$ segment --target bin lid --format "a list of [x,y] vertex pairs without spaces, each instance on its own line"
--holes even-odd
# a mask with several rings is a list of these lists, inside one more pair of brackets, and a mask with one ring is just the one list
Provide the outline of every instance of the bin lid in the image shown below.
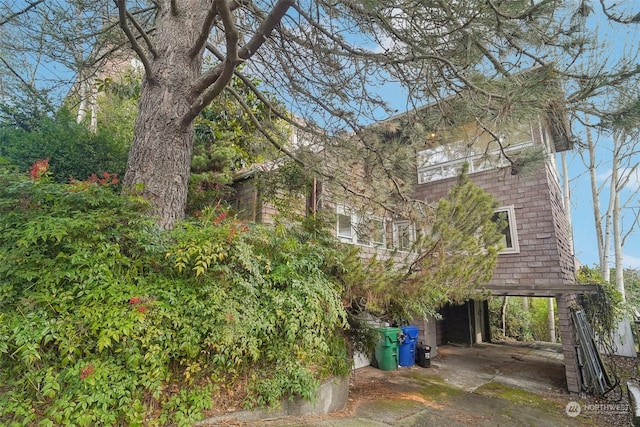
[[407,325],[401,327],[403,333],[407,335],[413,340],[417,339],[419,333],[419,329],[418,326],[412,325]]
[[402,333],[402,329],[395,327],[383,327],[379,328],[376,328],[379,333],[383,336],[387,337],[391,337],[395,339],[397,339],[398,335]]

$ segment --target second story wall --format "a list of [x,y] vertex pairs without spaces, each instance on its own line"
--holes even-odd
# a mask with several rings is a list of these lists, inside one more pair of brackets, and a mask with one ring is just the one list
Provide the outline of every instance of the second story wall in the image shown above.
[[[493,290],[504,289],[517,286],[571,285],[574,280],[574,271],[569,228],[565,217],[561,194],[552,165],[547,163],[525,174],[512,174],[510,168],[495,169],[468,175],[474,183],[495,197],[499,203],[499,210],[509,216],[511,229],[509,248],[499,255],[497,264],[493,278],[487,287]],[[456,177],[417,186],[416,197],[430,202],[434,202],[444,197],[456,182]]]

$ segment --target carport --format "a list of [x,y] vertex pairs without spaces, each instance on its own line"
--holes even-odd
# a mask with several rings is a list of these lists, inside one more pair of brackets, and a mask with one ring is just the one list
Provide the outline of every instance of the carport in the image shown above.
[[[580,371],[575,327],[572,319],[571,310],[579,295],[597,293],[597,285],[548,285],[530,285],[492,286],[488,292],[493,296],[534,297],[552,297],[556,299],[557,305],[558,327],[562,344],[562,352],[566,381],[567,390],[572,394],[579,394],[583,389],[583,381]],[[443,330],[447,330],[447,339],[443,341],[459,342],[469,344],[475,344],[483,341],[483,337],[487,337],[486,331],[488,327],[488,313],[486,301],[478,300],[473,300],[462,306],[445,308],[443,322],[436,328],[431,328],[431,333],[441,338],[438,334],[443,334]],[[432,341],[435,345],[434,340],[425,337],[426,342]]]
[[438,357],[432,362],[432,366],[435,370],[447,383],[471,393],[489,383],[496,382],[513,388],[517,388],[536,393],[566,393],[565,371],[561,344],[542,342],[507,342],[503,343],[478,343],[471,347],[451,344],[441,346]]

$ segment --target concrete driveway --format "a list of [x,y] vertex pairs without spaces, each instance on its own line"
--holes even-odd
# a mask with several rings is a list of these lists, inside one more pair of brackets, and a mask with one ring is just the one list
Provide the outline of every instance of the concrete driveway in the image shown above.
[[471,347],[447,345],[438,348],[438,356],[433,359],[429,368],[414,367],[388,371],[383,371],[370,367],[359,369],[352,374],[349,401],[345,410],[325,415],[312,415],[301,417],[280,417],[255,421],[242,421],[240,417],[236,419],[226,419],[222,425],[231,426],[415,426],[570,426],[603,425],[602,417],[587,413],[567,415],[567,406],[577,398],[567,393],[561,346],[543,343],[526,344],[481,344]]

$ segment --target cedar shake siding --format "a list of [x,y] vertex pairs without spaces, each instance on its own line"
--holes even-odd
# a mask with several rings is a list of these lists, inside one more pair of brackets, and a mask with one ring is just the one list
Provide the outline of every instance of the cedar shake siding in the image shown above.
[[[525,174],[512,175],[510,167],[469,174],[469,178],[477,185],[494,196],[498,200],[499,206],[514,206],[519,252],[499,255],[493,278],[486,286],[490,291],[524,286],[533,290],[536,286],[553,285],[571,285],[574,281],[574,271],[569,230],[565,215],[559,186],[551,165],[542,165]],[[458,178],[451,178],[416,186],[416,198],[433,203],[446,196]]]

